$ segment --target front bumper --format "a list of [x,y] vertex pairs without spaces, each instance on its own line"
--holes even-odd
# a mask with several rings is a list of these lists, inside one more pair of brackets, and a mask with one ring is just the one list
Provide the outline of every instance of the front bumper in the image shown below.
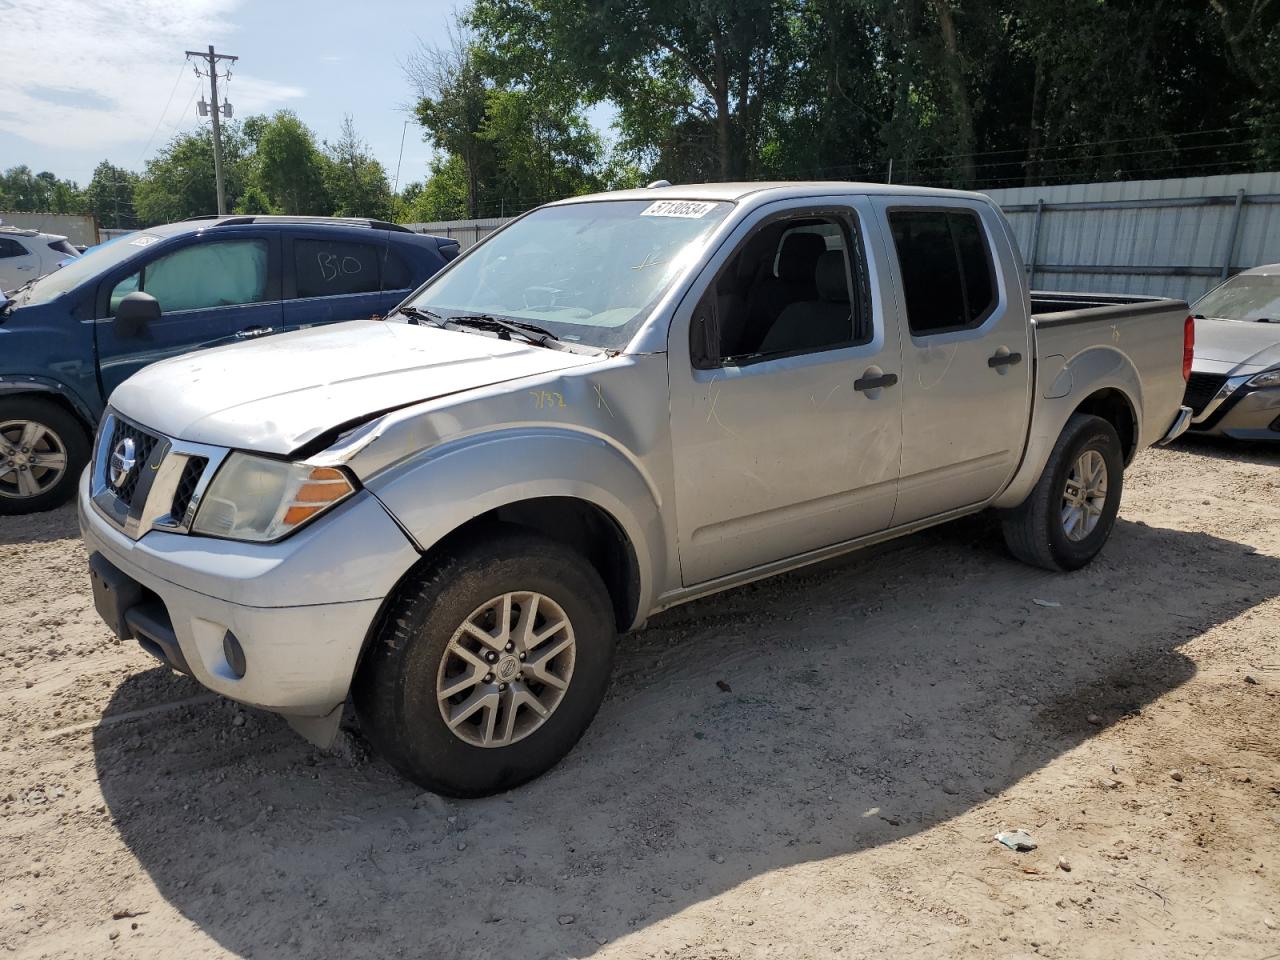
[[[346,699],[362,645],[384,599],[419,555],[376,498],[364,491],[288,539],[272,544],[253,544],[153,531],[134,542],[106,521],[92,503],[87,476],[80,481],[79,524],[91,561],[96,601],[103,618],[123,637],[137,638],[144,648],[215,692],[244,703],[297,718],[331,717]],[[224,637],[230,630],[244,652],[244,674],[239,677],[224,651]]]
[[1242,440],[1267,440],[1280,442],[1280,387],[1251,388],[1246,385],[1250,375],[1229,379],[1221,394],[1191,425],[1190,431],[1199,435],[1224,436]]

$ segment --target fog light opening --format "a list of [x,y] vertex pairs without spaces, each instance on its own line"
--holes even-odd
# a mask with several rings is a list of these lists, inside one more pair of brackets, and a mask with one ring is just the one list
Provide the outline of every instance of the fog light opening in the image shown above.
[[245,655],[241,644],[232,632],[228,630],[225,634],[223,640],[224,655],[228,665],[236,678],[243,678],[246,672],[247,667]]

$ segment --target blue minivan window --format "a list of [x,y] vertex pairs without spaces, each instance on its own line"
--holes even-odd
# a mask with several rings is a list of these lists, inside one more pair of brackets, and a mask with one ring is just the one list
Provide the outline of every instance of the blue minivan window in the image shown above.
[[230,240],[187,246],[155,260],[138,273],[124,279],[112,290],[109,309],[113,316],[122,297],[139,289],[155,298],[164,312],[256,303],[266,300],[268,251],[267,242],[260,240]]
[[293,244],[295,262],[297,298],[306,298],[376,292],[380,290],[378,259],[379,248],[367,244],[328,239],[324,240],[304,239],[298,238]]

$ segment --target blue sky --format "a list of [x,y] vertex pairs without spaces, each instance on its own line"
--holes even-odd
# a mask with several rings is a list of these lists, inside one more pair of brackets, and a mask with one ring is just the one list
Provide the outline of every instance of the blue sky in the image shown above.
[[[7,0],[0,0],[0,169],[21,163],[87,184],[94,166],[103,158],[136,171],[172,135],[208,122],[194,116],[199,84],[182,52],[209,46],[240,57],[225,92],[238,116],[290,108],[323,139],[335,139],[344,114],[351,114],[360,133],[393,180],[412,92],[400,65],[419,43],[444,44],[456,3],[448,0]],[[431,149],[411,122],[405,139],[400,185],[424,177]]]

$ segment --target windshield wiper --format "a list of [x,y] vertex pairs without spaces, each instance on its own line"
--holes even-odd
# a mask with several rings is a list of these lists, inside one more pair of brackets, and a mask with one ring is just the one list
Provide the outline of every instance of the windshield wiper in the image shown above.
[[442,327],[444,326],[444,320],[440,315],[428,310],[409,305],[399,306],[391,315],[398,313],[408,318],[412,324],[416,325],[421,322]]
[[[593,346],[562,341],[559,336],[546,329],[531,323],[503,318],[488,314],[464,314],[447,317],[446,324],[450,326],[497,332],[502,339],[509,339],[512,334],[517,335],[533,345],[561,351],[584,354],[597,355],[605,351]],[[504,332],[507,336],[501,337]]]
[[[535,324],[502,318],[489,314],[463,314],[449,317],[447,321],[458,325],[517,334],[545,346],[547,341],[560,341],[560,337],[548,330]],[[533,337],[542,338],[534,341]]]

